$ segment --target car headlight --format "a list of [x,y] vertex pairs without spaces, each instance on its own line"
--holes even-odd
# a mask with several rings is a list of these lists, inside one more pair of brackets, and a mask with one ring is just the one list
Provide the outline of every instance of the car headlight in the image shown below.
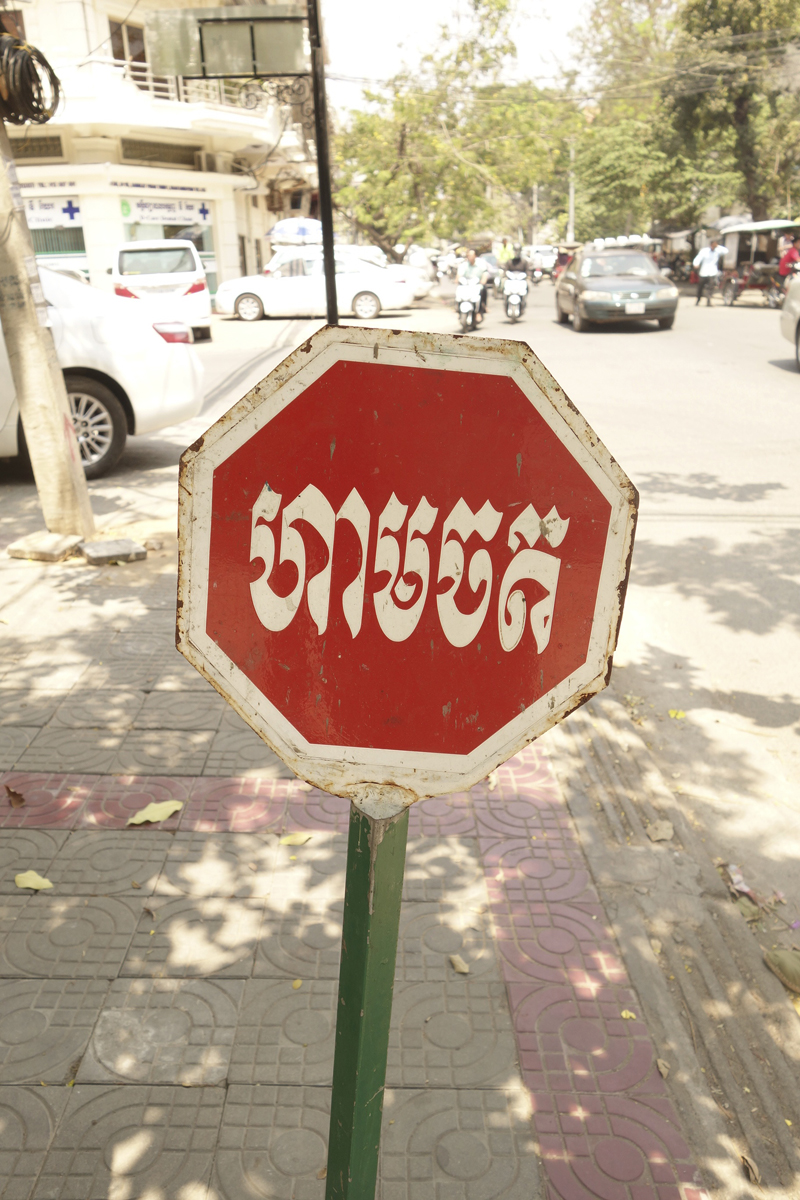
[[669,300],[678,298],[679,292],[677,288],[673,286],[668,286],[657,290],[654,294],[653,298],[659,300]]
[[604,291],[587,289],[580,293],[580,297],[585,301],[611,301],[612,298],[610,293]]

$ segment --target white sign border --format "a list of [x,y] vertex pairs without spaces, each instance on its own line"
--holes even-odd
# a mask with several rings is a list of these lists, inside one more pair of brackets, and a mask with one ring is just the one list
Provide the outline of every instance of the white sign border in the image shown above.
[[[297,774],[327,791],[355,798],[376,790],[399,789],[407,801],[468,788],[606,685],[619,623],[635,525],[637,496],[632,484],[531,349],[523,342],[338,326],[321,329],[258,384],[182,456],[179,515],[180,538],[178,648]],[[610,503],[611,512],[587,659],[577,671],[466,755],[345,747],[309,743],[206,633],[213,471],[335,363],[344,360],[510,376]]]

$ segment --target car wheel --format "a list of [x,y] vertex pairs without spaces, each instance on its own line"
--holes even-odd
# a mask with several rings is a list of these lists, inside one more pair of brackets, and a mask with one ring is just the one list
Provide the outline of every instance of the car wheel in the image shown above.
[[192,330],[195,342],[206,341],[212,341],[212,331],[210,327],[203,326],[201,327],[193,327]]
[[591,323],[584,317],[580,313],[576,305],[573,315],[573,330],[576,332],[588,332]]
[[730,281],[725,284],[722,293],[723,302],[727,306],[732,306],[737,298],[737,287],[735,283]]
[[256,321],[262,319],[264,315],[264,308],[260,299],[254,294],[247,293],[238,297],[235,306],[235,310],[239,318],[245,321]]
[[103,384],[91,378],[71,376],[65,379],[72,419],[85,475],[90,479],[98,478],[115,466],[124,451],[127,435],[127,421],[123,408],[116,396]]
[[564,325],[568,323],[568,314],[562,310],[558,297],[556,297],[556,315],[558,323]]
[[357,318],[364,320],[372,320],[376,318],[381,310],[381,306],[377,296],[369,292],[361,292],[353,299],[353,311]]
[[673,314],[672,316],[660,318],[658,320],[658,325],[661,330],[669,330],[674,326],[675,320],[675,315]]

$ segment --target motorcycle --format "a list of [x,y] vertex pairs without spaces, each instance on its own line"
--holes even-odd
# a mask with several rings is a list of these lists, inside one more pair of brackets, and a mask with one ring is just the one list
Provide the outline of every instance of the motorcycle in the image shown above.
[[528,288],[526,272],[508,271],[505,276],[504,285],[506,315],[514,324],[525,311]]
[[538,285],[544,276],[544,270],[541,268],[533,268],[531,271],[531,278],[534,285]]
[[477,280],[465,280],[457,284],[455,295],[455,302],[462,330],[465,333],[475,329],[480,311],[482,292],[482,284]]

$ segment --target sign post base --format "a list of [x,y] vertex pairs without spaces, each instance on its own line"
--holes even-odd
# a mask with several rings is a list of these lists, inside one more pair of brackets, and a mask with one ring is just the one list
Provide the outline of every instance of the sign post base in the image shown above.
[[371,817],[353,803],[351,807],[348,850],[328,1158],[326,1200],[373,1200],[376,1187],[383,1101],[408,824],[408,808],[389,818]]

